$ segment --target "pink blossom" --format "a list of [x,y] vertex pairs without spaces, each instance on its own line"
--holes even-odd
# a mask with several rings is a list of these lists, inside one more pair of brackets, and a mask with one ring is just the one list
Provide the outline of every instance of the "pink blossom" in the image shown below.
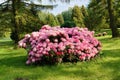
[[47,51],[50,51],[50,47],[48,47],[44,49]]
[[40,54],[35,54],[36,57],[40,57]]
[[43,25],[41,29],[45,29],[48,30],[52,28],[48,25],[44,25],[44,27]]
[[37,51],[36,47],[34,47],[33,50],[35,53]]
[[26,64],[30,64],[32,62],[28,60],[27,59]]
[[[51,54],[50,52],[53,51],[52,54],[52,55],[55,55],[61,57],[61,60],[65,55],[66,53],[70,53],[67,55],[79,56],[80,61],[81,60],[85,60],[89,59],[93,57],[99,53],[101,49],[101,44],[94,36],[94,32],[90,31],[89,32],[87,28],[78,28],[80,27],[68,28],[52,27],[49,26],[49,25],[45,25],[38,31],[40,32],[33,32],[30,34],[26,34],[24,38],[20,41],[18,42],[19,46],[25,49],[27,49],[28,53],[28,59],[26,63],[27,64],[33,63],[39,60],[41,60],[43,56],[50,56]],[[62,58],[61,56],[62,54]]]
[[58,39],[56,39],[53,41],[57,43],[58,41]]
[[23,46],[23,42],[21,41],[19,41],[18,45],[19,43],[19,47],[22,47]]
[[49,43],[51,41],[48,39],[46,39],[46,42]]
[[56,53],[58,56],[63,54],[63,52],[58,52],[60,51],[56,52]]
[[26,38],[30,38],[32,36],[30,34],[26,34],[25,37]]
[[65,38],[61,38],[61,39],[64,43],[66,40]]
[[34,55],[34,53],[35,52],[31,51],[30,50],[29,55]]
[[83,55],[79,57],[79,59],[84,61],[85,59],[85,55]]
[[32,58],[32,62],[35,62],[35,58]]

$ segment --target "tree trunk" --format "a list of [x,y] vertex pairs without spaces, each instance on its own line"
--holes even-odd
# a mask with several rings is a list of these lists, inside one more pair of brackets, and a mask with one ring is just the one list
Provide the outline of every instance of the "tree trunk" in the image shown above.
[[109,16],[110,22],[110,26],[112,33],[112,37],[114,38],[115,37],[119,37],[119,32],[116,25],[115,24],[114,14],[114,10],[112,0],[107,0],[108,8]]
[[12,36],[11,34],[13,41],[14,39],[16,45],[20,39],[19,34],[19,26],[17,22],[16,23],[17,19],[16,21],[17,11],[18,6],[17,8],[18,5],[17,2],[20,0],[12,0],[12,7],[13,19],[13,27],[14,27],[12,31]]

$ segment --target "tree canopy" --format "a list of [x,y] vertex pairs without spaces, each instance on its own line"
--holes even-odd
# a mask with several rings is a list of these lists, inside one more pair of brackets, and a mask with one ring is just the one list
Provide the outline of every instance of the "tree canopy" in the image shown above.
[[[42,25],[47,24],[51,26],[59,26],[63,27],[66,26],[73,27],[77,26],[82,27],[86,27],[91,30],[99,30],[103,28],[110,28],[112,32],[112,37],[119,37],[119,32],[117,28],[119,28],[120,26],[120,5],[120,1],[118,0],[90,0],[90,2],[87,7],[81,6],[77,6],[77,5],[72,8],[70,8],[66,11],[65,11],[60,14],[56,16],[50,13],[40,11],[43,9],[52,9],[58,5],[52,5],[36,4],[35,5],[34,0],[6,0],[2,3],[0,3],[0,21],[1,27],[0,25],[0,30],[2,30],[0,33],[6,32],[7,31],[11,32],[11,39],[16,43],[21,39],[23,34],[28,33],[33,31],[37,31]],[[60,0],[58,1],[65,2],[69,2],[72,0]],[[52,1],[56,2],[59,0],[49,0],[47,1],[54,2]],[[38,0],[40,3],[44,0]]]

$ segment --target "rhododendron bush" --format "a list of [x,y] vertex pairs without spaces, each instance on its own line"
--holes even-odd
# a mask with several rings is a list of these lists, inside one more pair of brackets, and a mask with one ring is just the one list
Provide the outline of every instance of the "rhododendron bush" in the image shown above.
[[87,28],[78,28],[80,27],[69,28],[51,27],[47,25],[45,25],[37,32],[33,32],[30,34],[26,34],[24,38],[20,41],[19,42],[19,46],[26,49],[28,52],[28,58],[26,62],[26,64],[35,63],[42,63],[53,64],[63,62],[75,62],[80,61],[89,60],[94,57],[100,52],[101,48],[101,43],[95,38],[94,37],[94,32],[90,31],[89,32]]

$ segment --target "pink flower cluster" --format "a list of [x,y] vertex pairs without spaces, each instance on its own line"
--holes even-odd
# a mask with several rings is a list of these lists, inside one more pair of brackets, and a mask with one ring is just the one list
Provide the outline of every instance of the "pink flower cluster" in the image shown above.
[[[19,46],[25,48],[27,51],[28,49],[28,59],[26,63],[28,64],[37,62],[38,61],[42,61],[43,58],[41,57],[47,56],[54,56],[60,59],[61,61],[64,58],[68,58],[70,61],[74,57],[81,61],[86,60],[88,60],[94,57],[100,52],[101,48],[101,43],[95,38],[94,37],[94,32],[90,31],[89,32],[87,28],[81,28],[77,27],[73,28],[65,28],[55,27],[51,27],[47,25],[45,25],[37,32],[33,32],[30,34],[26,34],[24,38],[20,41],[19,42]],[[72,58],[70,55],[74,56]],[[53,58],[55,57],[51,57]],[[67,54],[67,57],[66,56]]]

